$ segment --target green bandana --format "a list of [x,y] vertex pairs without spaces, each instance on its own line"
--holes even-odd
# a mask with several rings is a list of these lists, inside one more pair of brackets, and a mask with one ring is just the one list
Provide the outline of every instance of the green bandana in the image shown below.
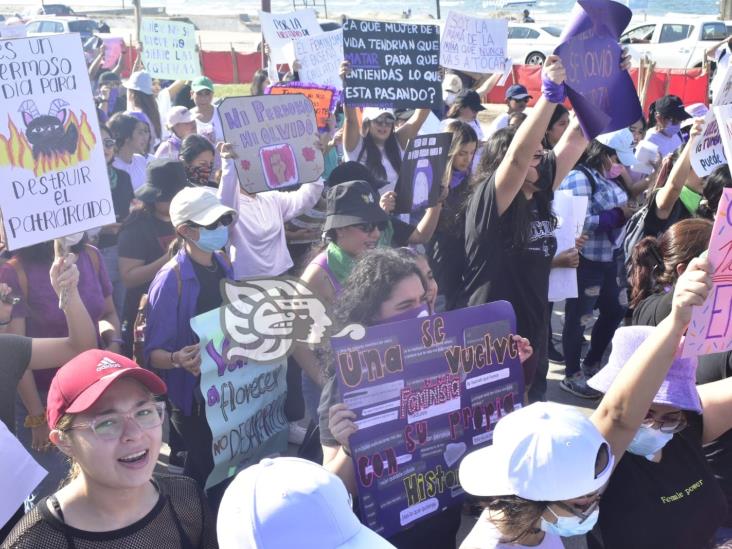
[[381,234],[378,242],[376,247],[387,247],[391,246],[392,238],[393,240],[394,231],[393,226],[391,221],[388,221],[386,228]]
[[680,195],[680,199],[683,204],[690,214],[694,215],[698,208],[702,198],[702,196],[688,187],[684,186],[681,191]]
[[355,265],[355,261],[353,257],[346,253],[334,242],[330,242],[327,247],[326,250],[328,266],[331,270],[339,282],[343,284]]

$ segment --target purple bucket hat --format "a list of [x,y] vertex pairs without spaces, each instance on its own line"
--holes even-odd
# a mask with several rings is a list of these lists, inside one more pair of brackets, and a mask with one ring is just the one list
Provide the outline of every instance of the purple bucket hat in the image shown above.
[[[696,358],[677,358],[673,362],[659,390],[653,399],[653,403],[669,405],[684,410],[689,410],[698,413],[702,412],[701,404],[696,387],[696,371],[698,362]],[[647,326],[619,327],[615,333],[612,343],[612,349],[608,363],[601,371],[586,382],[589,386],[605,394],[614,381],[621,369],[628,361],[637,348],[645,341],[655,328]]]

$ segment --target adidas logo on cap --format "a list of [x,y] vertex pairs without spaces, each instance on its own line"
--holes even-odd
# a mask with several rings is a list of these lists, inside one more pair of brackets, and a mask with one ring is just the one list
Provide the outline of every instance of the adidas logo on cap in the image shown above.
[[121,368],[122,366],[111,358],[106,357],[101,360],[97,366],[96,371],[99,372],[111,368]]

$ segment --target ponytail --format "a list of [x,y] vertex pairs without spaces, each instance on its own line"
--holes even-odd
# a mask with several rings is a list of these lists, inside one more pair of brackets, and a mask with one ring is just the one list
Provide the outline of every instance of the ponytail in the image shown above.
[[652,236],[646,236],[633,248],[629,277],[631,289],[630,306],[633,310],[645,299],[653,293],[656,287],[656,282],[659,272],[663,272],[664,268],[664,263],[661,254],[658,240]]

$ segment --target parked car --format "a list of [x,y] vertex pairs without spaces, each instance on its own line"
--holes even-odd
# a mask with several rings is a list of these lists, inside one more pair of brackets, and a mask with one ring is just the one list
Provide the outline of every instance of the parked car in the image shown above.
[[98,31],[98,23],[91,19],[80,17],[52,16],[41,17],[35,18],[26,23],[27,32],[29,36],[43,34],[74,33],[79,33],[81,36],[82,43],[89,39],[94,33]]
[[543,64],[547,56],[551,55],[558,44],[562,29],[556,26],[533,23],[517,23],[508,25],[508,53],[514,64]]
[[62,4],[45,4],[37,9],[37,15],[72,16],[76,15],[72,8],[66,5]]
[[704,62],[705,50],[709,48],[712,44],[721,40],[728,36],[727,27],[724,22],[712,19],[696,19],[689,17],[682,19],[668,19],[658,22],[632,25],[621,37],[621,43],[630,45],[640,56],[646,55],[656,63],[657,68],[690,68],[701,67]]

